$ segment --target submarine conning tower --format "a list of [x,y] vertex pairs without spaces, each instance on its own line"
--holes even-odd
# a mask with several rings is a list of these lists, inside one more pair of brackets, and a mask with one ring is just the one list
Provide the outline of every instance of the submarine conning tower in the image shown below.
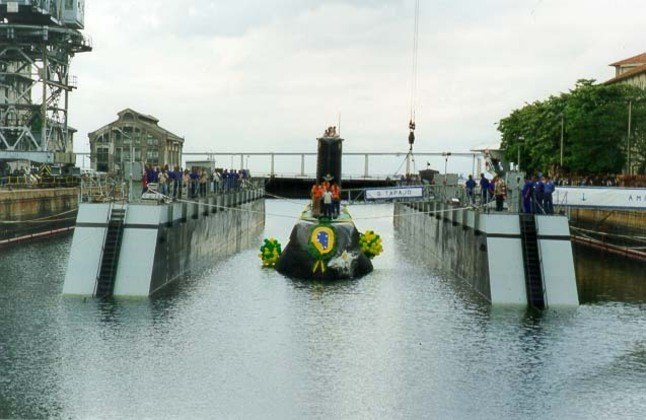
[[325,130],[323,137],[318,138],[317,170],[316,177],[317,182],[329,181],[337,184],[341,187],[342,177],[342,146],[343,140],[337,132],[337,127],[330,127]]

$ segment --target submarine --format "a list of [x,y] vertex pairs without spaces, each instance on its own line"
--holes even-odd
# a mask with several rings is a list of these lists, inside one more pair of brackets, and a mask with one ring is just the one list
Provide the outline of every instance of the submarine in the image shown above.
[[[280,254],[275,264],[275,270],[287,277],[304,280],[335,280],[359,278],[373,271],[372,259],[378,252],[370,252],[370,245],[381,249],[381,241],[378,236],[371,235],[373,239],[368,239],[358,231],[347,208],[339,209],[338,198],[333,205],[327,204],[326,211],[320,212],[320,206],[326,206],[323,199],[314,194],[311,203],[307,205],[300,215],[291,232],[288,244]],[[342,181],[342,147],[344,141],[337,132],[335,127],[328,127],[322,137],[318,138],[316,185],[313,189],[329,185],[341,187]]]

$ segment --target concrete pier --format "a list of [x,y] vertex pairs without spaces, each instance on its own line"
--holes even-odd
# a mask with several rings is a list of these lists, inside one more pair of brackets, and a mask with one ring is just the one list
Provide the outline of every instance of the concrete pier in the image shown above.
[[[519,214],[499,213],[486,214],[470,209],[456,208],[437,202],[427,203],[395,204],[395,226],[397,231],[433,256],[435,261],[467,281],[492,304],[528,305],[528,289],[525,250]],[[571,242],[567,218],[563,216],[535,216],[537,237],[536,242],[543,296],[546,306],[567,305],[579,305]]]
[[16,190],[0,189],[0,246],[38,237],[46,236],[52,233],[58,233],[67,231],[73,228],[78,204],[79,188],[53,188],[51,189],[28,189]]
[[63,292],[67,295],[96,296],[103,277],[101,273],[109,251],[109,231],[115,224],[110,215],[118,210],[123,216],[120,240],[116,246],[116,259],[110,287],[110,294],[116,296],[149,296],[191,269],[217,259],[231,255],[250,246],[264,228],[264,189],[256,189],[250,191],[222,194],[210,198],[166,204],[82,204],[79,209],[78,217],[70,254]]

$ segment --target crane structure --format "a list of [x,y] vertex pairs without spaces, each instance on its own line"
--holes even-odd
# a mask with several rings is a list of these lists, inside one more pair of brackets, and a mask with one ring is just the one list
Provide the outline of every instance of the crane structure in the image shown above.
[[45,164],[74,165],[76,160],[73,151],[73,129],[68,125],[69,109],[69,95],[77,86],[76,78],[70,74],[70,63],[75,54],[92,51],[91,41],[79,31],[84,28],[84,0],[0,0],[0,161],[25,160]]

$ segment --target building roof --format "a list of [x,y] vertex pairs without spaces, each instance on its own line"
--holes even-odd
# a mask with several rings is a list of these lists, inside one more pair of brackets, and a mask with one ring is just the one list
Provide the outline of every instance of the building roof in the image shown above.
[[131,113],[134,114],[140,119],[148,120],[155,124],[156,124],[160,121],[158,119],[151,115],[141,113],[134,110],[130,108],[127,108],[123,110],[117,113],[117,114],[120,118],[127,113]]
[[91,135],[99,131],[115,124],[122,120],[125,114],[130,113],[135,115],[137,120],[139,124],[150,127],[153,129],[161,131],[169,137],[179,142],[184,143],[184,139],[177,135],[158,125],[159,120],[155,117],[151,115],[141,113],[134,110],[130,108],[126,108],[116,114],[120,117],[116,120],[88,134]]
[[605,84],[610,84],[624,80],[633,77],[642,73],[646,73],[646,64],[643,64],[642,66],[636,67],[617,76],[605,82]]
[[610,64],[610,66],[621,66],[627,64],[646,64],[646,53],[643,53],[629,58]]

